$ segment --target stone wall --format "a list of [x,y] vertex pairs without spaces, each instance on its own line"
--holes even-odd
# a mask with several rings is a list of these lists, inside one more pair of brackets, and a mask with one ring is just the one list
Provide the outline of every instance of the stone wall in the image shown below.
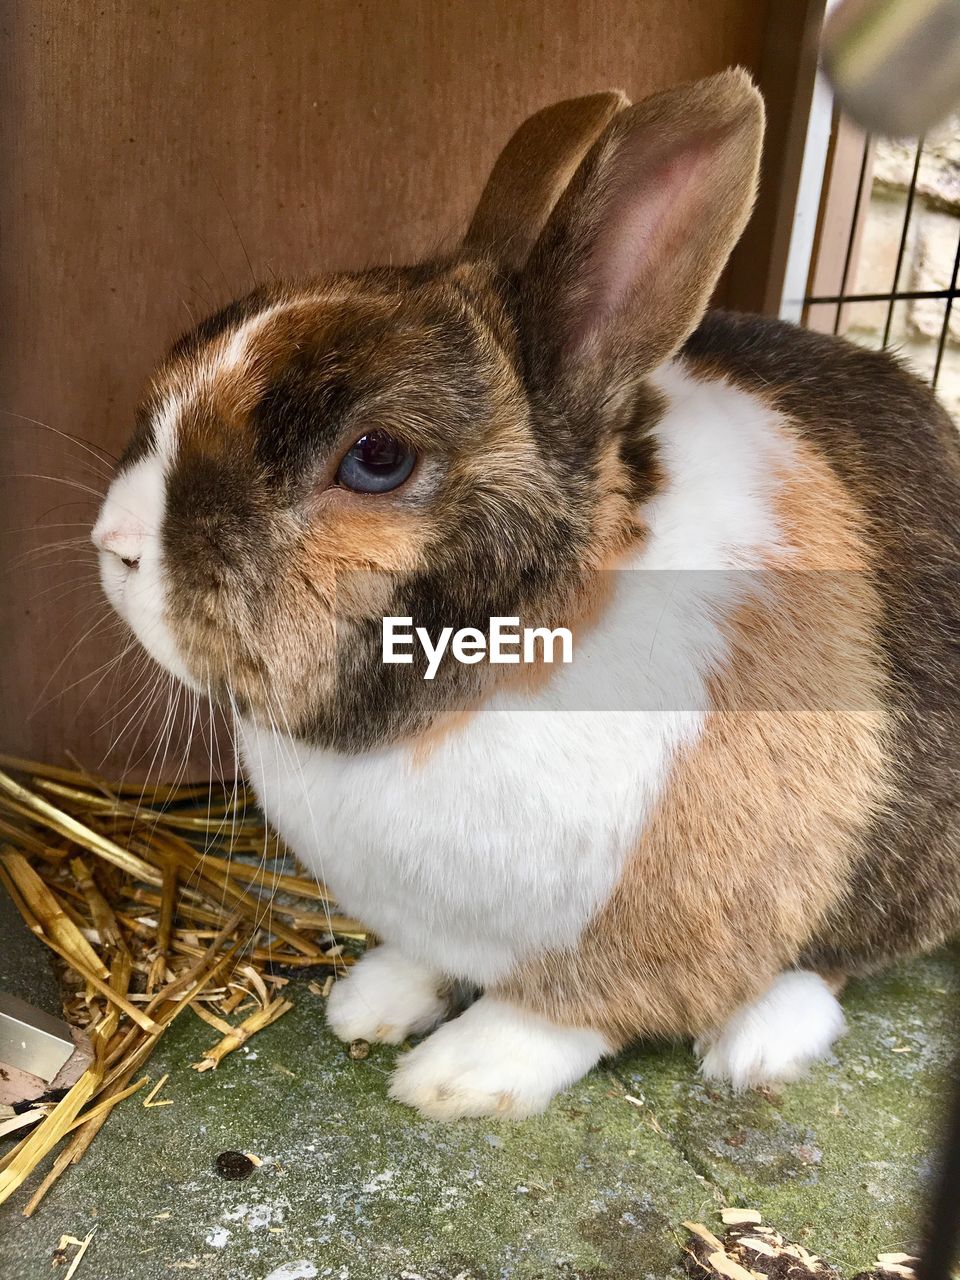
[[[898,288],[902,290],[924,290],[949,288],[960,235],[960,114],[938,129],[924,144]],[[872,187],[858,253],[852,293],[890,292],[893,282],[916,151],[916,143],[880,140],[874,146]],[[944,314],[943,300],[913,300],[895,304],[888,342],[906,356],[922,376],[932,377]],[[960,299],[954,302],[938,383],[938,392],[953,414],[960,420]],[[887,319],[888,303],[859,303],[845,309],[844,330],[851,339],[879,347]]]

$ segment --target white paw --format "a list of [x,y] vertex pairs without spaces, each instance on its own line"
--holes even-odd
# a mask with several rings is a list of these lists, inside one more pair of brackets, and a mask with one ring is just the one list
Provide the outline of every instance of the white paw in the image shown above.
[[438,994],[439,980],[436,974],[407,959],[393,946],[381,945],[366,953],[347,975],[335,983],[328,998],[326,1014],[328,1025],[339,1039],[350,1042],[360,1039],[398,1045],[409,1035],[429,1030],[441,1020],[447,1009],[447,1000]]
[[707,1078],[727,1080],[737,1089],[795,1079],[813,1062],[825,1056],[833,1043],[845,1030],[845,1020],[839,1003],[820,976],[808,971],[783,972],[760,1000],[739,1009],[716,1035],[699,1039],[695,1047],[702,1060],[702,1071]]
[[581,1078],[610,1048],[601,1033],[591,1030],[562,1027],[486,995],[457,1018],[440,1027],[429,1038],[401,1058],[390,1085],[390,1095],[435,1119],[450,1120],[458,1117],[496,1115],[518,1119],[544,1110],[555,1094]]

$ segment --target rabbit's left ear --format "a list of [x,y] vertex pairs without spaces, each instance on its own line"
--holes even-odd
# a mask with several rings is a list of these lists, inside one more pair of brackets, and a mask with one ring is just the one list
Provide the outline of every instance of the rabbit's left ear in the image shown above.
[[734,70],[656,94],[614,116],[558,200],[520,277],[521,322],[530,371],[545,390],[579,387],[581,391],[613,393],[618,382],[646,373],[671,356],[698,325],[720,274],[750,215],[757,187],[764,118],[762,99],[745,72]]
[[555,205],[584,156],[616,114],[629,106],[629,99],[617,89],[579,98],[562,101],[536,113],[521,124],[502,151],[488,180],[462,244],[468,254],[488,254],[512,271],[523,265]]

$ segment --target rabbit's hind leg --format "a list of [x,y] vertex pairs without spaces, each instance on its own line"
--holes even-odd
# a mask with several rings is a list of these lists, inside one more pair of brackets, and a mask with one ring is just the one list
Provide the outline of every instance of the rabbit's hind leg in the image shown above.
[[702,1062],[702,1073],[709,1078],[729,1081],[736,1089],[794,1080],[811,1064],[825,1056],[834,1042],[846,1030],[843,1012],[834,992],[841,984],[834,975],[822,976],[811,971],[795,970],[781,973],[761,998],[738,1009],[718,1031],[698,1038],[695,1049]]

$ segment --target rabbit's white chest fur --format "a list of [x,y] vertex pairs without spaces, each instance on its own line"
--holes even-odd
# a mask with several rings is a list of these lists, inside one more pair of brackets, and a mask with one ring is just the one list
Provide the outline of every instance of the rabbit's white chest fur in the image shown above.
[[670,406],[656,428],[668,482],[645,512],[651,535],[629,569],[617,572],[613,600],[598,624],[578,640],[572,666],[558,668],[544,687],[522,700],[496,699],[418,759],[408,743],[357,756],[339,755],[244,725],[242,748],[248,775],[270,819],[305,864],[329,885],[341,906],[408,955],[452,976],[490,985],[523,958],[546,948],[572,944],[614,887],[632,847],[668,781],[678,749],[695,741],[709,710],[707,679],[725,662],[725,644],[718,620],[752,588],[750,575],[732,571],[755,568],[781,545],[772,507],[771,478],[786,463],[783,427],[767,408],[732,386],[699,382],[672,363],[656,379]]
[[414,763],[409,749],[393,748],[354,759],[258,735],[244,748],[249,773],[272,821],[312,870],[329,884],[341,906],[411,956],[453,975],[486,985],[505,975],[519,958],[535,950],[574,942],[587,919],[613,888],[622,862],[663,783],[675,748],[698,731],[697,713],[637,715],[532,711],[484,711],[452,741],[440,745],[424,763]]

